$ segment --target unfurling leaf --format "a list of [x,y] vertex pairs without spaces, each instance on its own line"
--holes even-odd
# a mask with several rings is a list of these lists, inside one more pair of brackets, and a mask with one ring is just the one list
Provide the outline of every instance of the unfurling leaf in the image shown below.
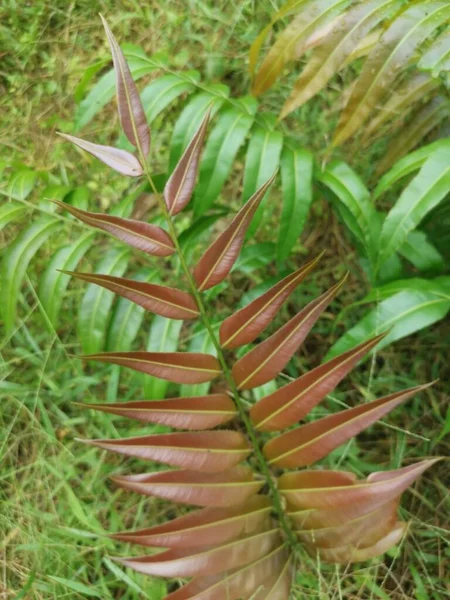
[[209,431],[205,432],[181,432],[121,439],[80,440],[86,443],[104,449],[147,460],[155,461],[200,472],[220,472],[234,467],[248,456],[250,452],[247,442],[241,433],[233,431]]
[[354,367],[358,361],[384,338],[386,334],[382,334],[340,355],[328,362],[319,366],[271,394],[263,398],[251,408],[250,415],[257,429],[265,431],[279,430],[292,425],[296,423],[304,417],[329,393],[335,388],[338,384]]
[[110,45],[116,76],[116,81],[118,110],[121,124],[124,132],[131,143],[138,148],[144,157],[148,155],[150,148],[150,133],[145,114],[139,94],[127,63],[122,51],[107,23],[105,19],[101,16],[102,21]]
[[174,319],[179,319],[183,320],[195,318],[200,314],[194,299],[190,294],[174,288],[118,277],[114,277],[105,275],[80,273],[65,271],[63,272],[81,280],[101,286],[141,306],[147,310],[162,316]]
[[125,150],[107,146],[92,143],[82,139],[67,134],[59,133],[60,136],[68,140],[97,158],[121,174],[132,177],[137,177],[143,175],[143,169],[138,159],[132,154]]
[[248,534],[261,530],[268,518],[271,508],[268,498],[256,494],[243,504],[236,507],[224,508],[208,508],[193,512],[174,519],[170,522],[147,529],[120,533],[112,535],[112,538],[145,546],[175,548],[189,548],[216,545],[238,537],[244,534]]
[[220,374],[221,370],[217,359],[212,355],[196,353],[164,352],[144,352],[113,352],[81,356],[82,360],[93,360],[115,364],[137,370],[150,375],[178,383],[200,383],[212,380]]
[[164,199],[170,214],[174,215],[178,213],[187,205],[191,198],[194,188],[198,170],[199,159],[209,120],[210,111],[208,111],[198,129],[189,144],[168,181],[164,189]]
[[293,291],[315,267],[323,255],[323,253],[316,258],[285,278],[246,306],[226,319],[222,324],[220,330],[220,342],[223,347],[231,349],[250,343],[270,324],[283,303]]
[[105,231],[127,244],[149,254],[159,256],[169,256],[175,252],[175,248],[173,242],[168,234],[164,230],[157,226],[136,220],[123,218],[104,214],[85,211],[60,201],[54,200],[55,203],[69,212],[78,219],[87,224]]
[[276,177],[276,172],[267,182],[260,187],[237,214],[230,225],[213,243],[205,252],[199,261],[194,271],[194,278],[197,286],[200,291],[206,290],[220,283],[229,273],[238,256],[245,238],[245,234],[254,214],[268,189]]
[[270,440],[264,447],[264,453],[269,461],[279,467],[288,468],[295,468],[309,465],[327,455],[334,449],[355,436],[361,431],[381,418],[400,404],[431,385],[429,384],[401,391],[377,400],[348,409],[294,429]]
[[234,380],[239,389],[249,389],[260,386],[273,379],[282,371],[305,338],[314,324],[342,287],[346,279],[346,276],[325,293],[317,299],[311,302],[285,325],[278,330],[266,340],[257,346],[236,362],[232,370]]
[[181,429],[196,430],[209,429],[228,422],[238,414],[232,399],[224,394],[212,394],[208,396],[166,399],[158,401],[140,401],[103,404],[79,404],[83,407],[151,423],[156,423]]
[[263,481],[254,479],[253,470],[249,467],[238,466],[232,469],[218,473],[199,473],[188,470],[181,470],[125,476],[117,476],[110,478],[120,487],[146,495],[169,499],[173,501],[197,506],[212,507],[228,507],[241,504],[258,492],[263,485]]

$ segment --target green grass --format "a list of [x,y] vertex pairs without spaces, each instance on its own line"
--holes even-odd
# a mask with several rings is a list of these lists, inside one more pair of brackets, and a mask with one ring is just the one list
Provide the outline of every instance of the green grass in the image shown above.
[[[112,437],[142,434],[143,428],[115,417],[83,411],[72,402],[96,402],[117,394],[117,399],[140,398],[142,378],[123,371],[117,391],[111,383],[112,368],[82,365],[68,355],[79,352],[75,318],[84,289],[81,284],[70,284],[60,325],[54,331],[36,297],[39,276],[61,242],[75,241],[79,235],[78,227],[61,220],[61,234],[45,244],[33,264],[20,297],[18,327],[1,342],[2,377],[0,383],[0,597],[44,600],[89,598],[158,600],[177,583],[165,583],[122,569],[109,558],[136,551],[106,538],[106,533],[153,524],[175,516],[179,508],[115,489],[108,479],[110,474],[140,465],[79,444],[74,437]],[[240,96],[249,87],[244,65],[249,44],[268,19],[275,3],[243,0],[237,3],[208,1],[174,2],[102,1],[16,3],[11,0],[1,7],[0,34],[5,40],[0,75],[1,101],[0,162],[3,172],[0,189],[4,191],[11,173],[24,165],[39,172],[42,180],[27,200],[34,209],[45,208],[41,196],[47,184],[88,185],[92,207],[107,210],[123,196],[124,184],[102,167],[55,140],[55,129],[70,130],[76,106],[73,95],[87,66],[109,55],[96,12],[107,14],[119,39],[139,43],[149,52],[166,51],[176,68],[198,68],[207,78],[224,81]],[[448,443],[443,434],[449,430],[448,399],[450,323],[441,323],[380,352],[372,361],[366,361],[314,413],[314,418],[354,403],[440,377],[438,384],[347,445],[334,452],[322,465],[355,470],[361,476],[380,468],[395,467],[425,456],[448,455]],[[400,547],[378,560],[348,568],[324,565],[306,557],[296,577],[295,598],[344,599],[408,598],[422,600],[446,598],[445,573],[450,556],[446,528],[448,462],[440,462],[403,496],[402,517],[411,521],[409,534]],[[294,376],[317,364],[337,335],[357,321],[354,310],[336,327],[334,318],[340,307],[362,297],[367,288],[356,257],[328,205],[319,201],[314,205],[311,217],[290,267],[298,266],[309,249],[329,249],[318,271],[303,288],[310,296],[330,286],[347,267],[352,272],[349,285],[314,331],[285,376]],[[313,149],[323,152],[335,117],[332,107],[339,90],[331,88],[290,122],[297,137]],[[248,278],[236,274],[235,285],[219,298],[219,314],[228,314],[249,286]],[[113,106],[108,106],[87,130],[106,139],[118,130]],[[164,144],[173,116],[171,111],[158,121],[154,162],[162,165],[167,158]],[[82,265],[88,269],[111,243],[99,235],[99,243]],[[260,241],[269,241],[278,216],[276,208],[259,233]],[[238,199],[242,164],[238,163],[235,179],[227,188],[230,200]],[[277,111],[284,88],[278,88],[264,101],[267,109]],[[358,171],[369,178],[372,166],[367,154],[353,162]],[[1,234],[4,246],[21,230],[14,224]],[[281,317],[297,309],[306,297],[301,291]],[[143,347],[151,320],[146,318],[136,347]],[[257,285],[273,266],[251,277]],[[189,339],[189,330],[183,327],[182,340]]]

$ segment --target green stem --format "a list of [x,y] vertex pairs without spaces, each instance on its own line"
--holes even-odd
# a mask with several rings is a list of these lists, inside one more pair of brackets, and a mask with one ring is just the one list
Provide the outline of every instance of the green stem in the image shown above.
[[202,321],[217,351],[217,356],[230,389],[240,416],[250,439],[261,471],[271,492],[274,507],[287,540],[292,549],[296,549],[299,545],[296,536],[286,516],[279,493],[267,463],[258,444],[257,436],[234,381],[226,361],[221,347],[213,329],[200,293],[197,288],[179,243],[171,217],[164,200],[156,188],[150,174],[143,154],[140,152],[145,174],[168,224],[170,235],[174,243],[181,267],[185,274],[192,293],[197,303]]

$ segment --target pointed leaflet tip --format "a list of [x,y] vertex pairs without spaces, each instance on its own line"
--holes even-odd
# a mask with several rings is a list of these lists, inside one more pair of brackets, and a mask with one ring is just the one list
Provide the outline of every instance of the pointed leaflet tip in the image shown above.
[[372,473],[364,480],[358,480],[352,475],[346,472],[334,471],[302,470],[283,474],[278,480],[279,490],[288,502],[300,510],[315,509],[341,509],[346,515],[346,508],[352,505],[359,508],[363,505],[367,513],[398,497],[426,470],[440,459],[436,458],[419,462],[393,471],[387,471]]
[[232,374],[234,380],[239,389],[249,389],[260,386],[276,377],[285,367],[322,313],[341,289],[347,279],[347,275],[318,298],[311,302],[287,323],[268,338],[238,360],[233,367]]
[[146,495],[158,497],[197,506],[223,507],[228,508],[232,506],[241,504],[259,491],[263,484],[261,480],[255,481],[253,471],[250,467],[240,466],[218,473],[203,473],[187,470],[180,470],[157,472],[145,474],[126,476],[116,476],[110,478],[120,487]]
[[295,424],[306,416],[327,394],[331,393],[343,378],[355,367],[359,360],[378,344],[387,334],[383,333],[360,345],[309,371],[297,379],[260,400],[251,408],[250,415],[253,422],[258,430],[267,431],[273,431],[280,430]]
[[125,531],[110,535],[110,538],[149,547],[162,547],[175,549],[213,546],[262,529],[267,522],[271,507],[270,499],[259,495],[251,497],[247,502],[234,507],[224,508],[209,508],[193,511],[164,523],[140,530]]
[[204,291],[220,283],[228,274],[232,268],[238,256],[244,241],[246,232],[257,209],[265,194],[277,175],[277,170],[267,182],[262,185],[253,195],[240,210],[226,230],[212,243],[202,256],[199,261],[194,270],[194,278],[199,291]]
[[198,170],[199,159],[211,112],[211,108],[209,108],[198,129],[191,140],[169,179],[166,184],[164,191],[164,199],[170,214],[174,215],[178,213],[187,205],[191,198],[193,191]]
[[[91,441],[92,440],[77,437],[73,437],[74,441],[81,443],[85,445],[93,445]],[[76,404],[75,402],[74,404]]]
[[271,323],[278,310],[284,301],[315,267],[325,252],[325,250],[314,259],[273,286],[269,290],[229,317],[222,324],[220,330],[220,342],[223,347],[231,349],[250,343]]
[[97,410],[144,422],[165,425],[178,429],[199,430],[211,429],[232,420],[237,415],[237,410],[232,400],[225,394],[210,394],[212,395],[178,398],[170,398],[163,400],[148,400],[127,402],[96,404],[85,404],[75,403],[83,408]]
[[402,403],[429,387],[430,383],[397,392],[371,402],[361,404],[335,414],[330,415],[313,422],[294,429],[268,441],[264,447],[264,453],[270,464],[283,468],[294,468],[307,466],[326,456],[333,450],[359,433],[380,419]]
[[141,221],[103,214],[85,211],[58,200],[51,200],[55,203],[83,222],[89,225],[105,231],[119,239],[121,241],[148,254],[158,256],[169,256],[175,252],[175,247],[172,240],[167,232],[157,226]]
[[95,144],[68,134],[57,132],[57,135],[71,142],[80,148],[86,151],[101,161],[121,174],[131,177],[137,177],[143,175],[143,170],[141,164],[135,156],[127,151],[104,145]]
[[79,356],[83,360],[95,360],[127,367],[163,379],[178,383],[191,384],[209,382],[221,373],[220,364],[216,358],[210,354],[173,352],[152,352],[138,351],[136,352],[110,352]]
[[197,306],[193,297],[189,294],[183,291],[173,288],[124,278],[105,275],[66,271],[60,271],[74,278],[101,286],[129,300],[142,307],[146,310],[165,317],[175,319],[184,320],[196,318],[199,314]]
[[218,431],[188,432],[176,432],[118,439],[97,439],[89,440],[90,444],[102,449],[142,459],[191,470],[197,472],[215,473],[225,471],[236,466],[249,455],[251,451],[243,434],[235,431],[226,430]]
[[144,574],[167,577],[178,577],[207,576],[236,569],[241,566],[251,563],[263,557],[276,547],[280,546],[281,541],[279,529],[270,529],[266,531],[258,532],[220,546],[205,549],[201,548],[196,551],[180,549],[170,549],[154,555],[124,558],[124,564]]
[[146,117],[139,94],[127,63],[122,51],[107,23],[100,13],[101,19],[106,33],[111,50],[116,76],[117,97],[119,117],[124,132],[129,140],[140,152],[145,158],[148,154],[150,149],[150,133]]

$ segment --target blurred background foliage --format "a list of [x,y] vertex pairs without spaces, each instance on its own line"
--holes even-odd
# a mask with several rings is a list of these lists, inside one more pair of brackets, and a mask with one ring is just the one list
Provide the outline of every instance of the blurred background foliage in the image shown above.
[[[119,418],[81,412],[71,402],[165,397],[171,393],[170,384],[107,366],[82,366],[70,354],[132,348],[209,350],[205,332],[145,314],[107,291],[70,280],[55,269],[94,271],[155,281],[167,279],[148,259],[120,248],[111,238],[90,231],[55,209],[49,199],[59,199],[81,208],[158,221],[154,199],[147,188],[126,181],[56,137],[55,131],[76,132],[97,143],[126,143],[120,138],[111,85],[109,52],[97,14],[103,12],[123,45],[140,85],[153,131],[152,168],[161,186],[178,158],[201,112],[213,99],[215,113],[205,151],[192,215],[179,216],[182,244],[194,256],[205,246],[218,218],[235,211],[279,164],[279,183],[269,197],[232,276],[232,285],[216,288],[217,322],[323,249],[327,250],[318,269],[292,298],[280,316],[283,320],[350,270],[349,284],[327,313],[278,383],[314,367],[323,355],[344,351],[383,328],[393,327],[386,343],[353,373],[311,417],[439,377],[436,386],[371,429],[322,461],[325,466],[339,467],[343,459],[360,475],[391,465],[393,469],[419,457],[448,453],[450,422],[448,399],[450,329],[447,315],[450,308],[450,231],[448,111],[427,131],[415,151],[385,166],[383,178],[377,172],[390,144],[400,144],[408,123],[388,128],[367,148],[363,131],[333,151],[331,142],[346,92],[363,68],[363,59],[335,74],[321,91],[279,123],[276,118],[316,47],[283,69],[279,82],[255,100],[248,65],[251,45],[282,5],[272,1],[185,1],[19,2],[5,0],[0,8],[0,196],[1,275],[0,488],[0,592],[7,598],[146,598],[157,600],[172,586],[118,568],[108,557],[119,551],[103,534],[174,517],[157,500],[141,499],[112,488],[107,476],[119,468],[120,460],[76,444],[74,437],[108,437],[137,434],[141,427],[125,431]],[[404,501],[403,518],[414,514],[409,535],[400,550],[364,565],[338,570],[308,560],[296,580],[297,598],[444,598],[449,553],[445,514],[447,465],[444,461],[420,481]],[[288,13],[274,25],[275,40],[293,19]],[[249,402],[272,390],[264,388],[247,397]],[[446,36],[448,21],[442,21],[436,34]],[[444,72],[440,92],[448,104]],[[413,76],[408,70],[403,76],[405,86]],[[184,394],[206,393],[185,388]]]

